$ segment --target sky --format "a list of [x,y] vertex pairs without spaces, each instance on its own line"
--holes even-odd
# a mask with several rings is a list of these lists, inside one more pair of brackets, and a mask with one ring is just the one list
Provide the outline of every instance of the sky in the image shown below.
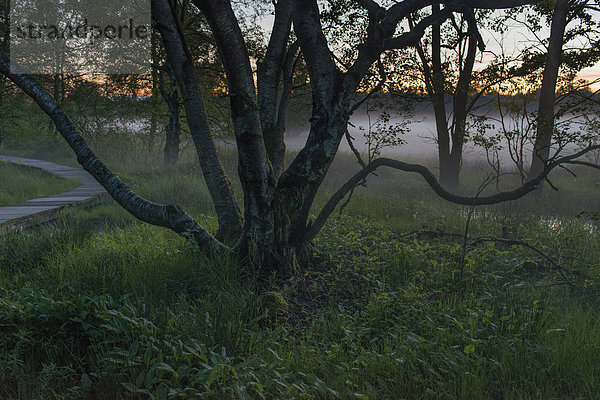
[[[528,30],[521,26],[515,24],[506,35],[503,40],[506,47],[515,51],[524,46],[526,42],[530,42],[535,38]],[[577,77],[591,82],[595,80],[600,80],[600,62],[592,66],[584,69],[579,73]],[[498,52],[500,48],[496,34],[482,28],[481,33],[486,45],[486,49],[491,51]],[[259,23],[264,32],[271,32],[274,16],[267,16],[260,19]],[[545,38],[549,37],[550,31],[549,27],[544,27],[538,34],[540,38]],[[600,90],[600,81],[590,86],[591,90]],[[486,62],[484,57],[483,63]]]

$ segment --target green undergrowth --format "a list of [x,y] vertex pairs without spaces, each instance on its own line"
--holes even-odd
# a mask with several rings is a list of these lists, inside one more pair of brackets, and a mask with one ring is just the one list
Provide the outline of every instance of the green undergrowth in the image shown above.
[[72,179],[65,179],[57,177],[47,172],[34,168],[21,166],[14,164],[0,161],[0,180],[2,187],[0,191],[0,206],[14,205],[23,202],[27,200],[64,192],[75,188],[81,183]]
[[[526,199],[497,206],[477,208],[454,206],[436,198],[417,175],[380,171],[366,186],[358,189],[341,213],[338,208],[314,242],[311,261],[285,282],[272,281],[268,289],[258,290],[254,271],[226,257],[210,257],[172,232],[138,222],[113,202],[87,210],[68,210],[52,223],[0,236],[0,397],[10,399],[116,399],[121,398],[306,399],[548,399],[595,398],[600,391],[600,237],[597,222],[578,217],[579,212],[600,210],[597,176],[583,173],[575,181],[559,173],[552,179],[562,192],[546,191],[542,199]],[[97,146],[111,168],[147,199],[181,205],[211,231],[216,231],[216,219],[196,161],[188,153],[176,168],[163,168],[158,162],[111,158],[111,149]],[[356,168],[353,158],[340,155],[317,198],[314,213]],[[478,183],[477,170],[464,170],[466,194]],[[221,149],[229,176],[235,177],[235,154]],[[52,161],[75,164],[63,150],[47,151]],[[463,246],[466,220],[471,221],[466,250]],[[515,239],[522,244],[501,242],[494,238]],[[29,149],[30,158],[43,150]],[[478,237],[491,240],[474,243]]]
[[[5,398],[242,398],[451,398],[470,399],[497,398],[587,398],[600,391],[597,379],[600,369],[600,319],[597,295],[600,267],[600,240],[581,219],[546,228],[523,222],[520,232],[562,264],[572,288],[547,260],[529,249],[489,242],[469,248],[463,259],[461,241],[406,235],[364,218],[345,216],[333,218],[315,242],[313,262],[286,284],[258,294],[251,270],[240,269],[234,260],[208,257],[173,233],[136,222],[110,205],[87,211],[72,211],[53,224],[0,237],[0,258],[3,266],[0,277],[0,394]],[[201,222],[215,229],[214,218],[199,215]]]

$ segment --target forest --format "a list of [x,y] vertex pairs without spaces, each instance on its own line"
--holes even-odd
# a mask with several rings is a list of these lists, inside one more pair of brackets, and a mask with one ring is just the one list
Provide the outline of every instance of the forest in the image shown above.
[[8,399],[351,399],[594,399],[600,394],[600,0],[103,0],[0,0],[0,397]]

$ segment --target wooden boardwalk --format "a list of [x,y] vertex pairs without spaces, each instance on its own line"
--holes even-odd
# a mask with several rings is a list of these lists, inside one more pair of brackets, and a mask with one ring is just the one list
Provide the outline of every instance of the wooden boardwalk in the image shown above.
[[41,198],[32,199],[16,205],[0,207],[0,228],[17,228],[47,221],[53,219],[57,211],[72,205],[88,205],[109,197],[104,188],[85,170],[57,164],[45,161],[16,157],[0,155],[0,161],[6,161],[36,168],[49,172],[59,177],[74,179],[80,181],[81,185],[74,189],[66,192]]

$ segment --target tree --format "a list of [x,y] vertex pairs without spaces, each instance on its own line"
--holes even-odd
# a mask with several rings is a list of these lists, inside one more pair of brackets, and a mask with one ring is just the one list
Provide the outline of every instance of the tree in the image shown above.
[[[242,215],[237,199],[219,158],[208,122],[201,90],[181,26],[166,0],[152,0],[152,11],[166,51],[167,62],[176,79],[202,170],[218,216],[219,228],[216,238],[178,207],[149,202],[133,192],[94,155],[60,107],[30,76],[11,70],[7,56],[0,56],[0,71],[34,99],[53,120],[59,131],[77,155],[79,161],[107,190],[116,201],[134,216],[149,223],[166,227],[187,237],[209,251],[234,252],[255,266],[263,276],[289,272],[304,258],[308,246],[339,202],[354,186],[380,167],[390,167],[421,174],[438,195],[457,204],[481,205],[516,199],[534,190],[551,170],[562,164],[571,162],[596,147],[588,148],[560,159],[549,160],[541,174],[512,191],[473,198],[456,195],[447,191],[425,167],[382,158],[374,160],[337,191],[313,222],[309,218],[316,194],[346,133],[349,115],[357,89],[371,67],[387,51],[415,46],[431,24],[442,22],[456,12],[468,12],[472,9],[498,9],[531,3],[525,0],[469,0],[457,1],[403,0],[386,8],[371,0],[355,0],[367,17],[366,36],[356,49],[356,57],[344,72],[339,69],[323,32],[317,0],[279,0],[275,5],[275,20],[266,51],[260,61],[256,87],[249,49],[229,0],[192,0],[209,24],[225,70],[232,121],[238,152],[238,174],[242,185],[244,206]],[[308,70],[312,94],[312,113],[306,145],[284,169],[283,126],[274,123],[285,110],[289,89],[289,61],[298,51],[299,46]],[[408,30],[398,33],[400,23],[416,11],[428,9],[434,3],[444,4]]]
[[[502,149],[506,150],[522,181],[540,174],[550,158],[556,158],[562,150],[595,142],[593,136],[585,132],[590,114],[595,112],[595,94],[588,90],[593,82],[577,80],[577,74],[584,68],[592,65],[598,61],[599,26],[591,12],[595,11],[591,0],[539,3],[529,11],[513,10],[495,20],[494,30],[502,35],[511,22],[527,29],[536,40],[530,42],[517,57],[507,55],[504,50],[494,58],[506,61],[498,63],[503,67],[497,73],[503,77],[493,87],[497,93],[495,105],[497,116],[479,116],[475,118],[478,133],[474,138],[475,142],[486,150],[489,158]],[[552,25],[548,40],[541,39],[544,18]],[[488,135],[496,124],[500,126],[499,134]]]
[[[9,25],[9,18],[10,2],[7,0],[0,0],[0,51],[8,53],[9,47],[9,38],[10,34]],[[5,93],[6,79],[4,75],[0,79],[0,120],[4,121],[3,114],[4,114],[3,105]],[[4,128],[0,123],[0,148],[4,147]]]
[[[446,46],[451,48],[458,54],[451,67],[458,71],[444,69],[444,64],[442,60],[442,33],[441,24],[437,23],[433,24],[430,47],[432,51],[426,52],[425,46],[420,42],[415,46],[421,63],[420,68],[422,72],[426,90],[433,106],[436,126],[440,174],[439,178],[441,184],[451,188],[458,188],[463,148],[466,139],[467,121],[468,114],[474,105],[474,101],[469,102],[470,92],[473,88],[473,71],[478,48],[483,51],[484,44],[477,28],[475,14],[471,8],[464,13],[466,17],[458,23],[453,19],[453,27],[455,31],[456,38],[449,37],[451,33],[445,34],[454,43]],[[451,120],[448,121],[446,98],[449,93],[452,97]],[[450,81],[455,72],[456,81],[453,85]],[[439,10],[439,4],[435,4],[433,10]]]
[[554,124],[555,114],[554,110],[555,104],[555,94],[561,59],[565,28],[567,24],[567,16],[569,9],[569,0],[556,0],[553,13],[546,63],[543,74],[537,119],[537,134],[534,146],[531,166],[529,172],[529,176],[535,176],[541,172],[550,154],[551,140],[554,129]]
[[173,73],[167,68],[164,69],[167,70],[160,74],[161,78],[166,74],[168,78],[168,86],[164,89],[162,79],[159,85],[161,94],[168,108],[168,122],[165,128],[164,165],[169,166],[176,164],[179,160],[181,127],[180,118],[180,101],[179,94]]
[[[538,109],[536,138],[533,148],[531,166],[529,170],[529,176],[534,176],[540,172],[549,158],[552,145],[552,140],[556,130],[555,121],[562,114],[555,111],[557,86],[560,75],[561,69],[567,69],[567,73],[573,80],[574,75],[573,71],[577,72],[586,66],[591,65],[599,59],[599,48],[598,30],[600,26],[589,13],[587,9],[598,11],[597,2],[586,0],[580,1],[556,0],[551,11],[551,29],[547,47],[546,62],[543,72]],[[575,37],[592,42],[589,49],[572,48],[569,52],[565,52],[564,45]],[[577,21],[577,27],[567,31],[567,25],[572,21]],[[543,186],[540,186],[540,193]]]

